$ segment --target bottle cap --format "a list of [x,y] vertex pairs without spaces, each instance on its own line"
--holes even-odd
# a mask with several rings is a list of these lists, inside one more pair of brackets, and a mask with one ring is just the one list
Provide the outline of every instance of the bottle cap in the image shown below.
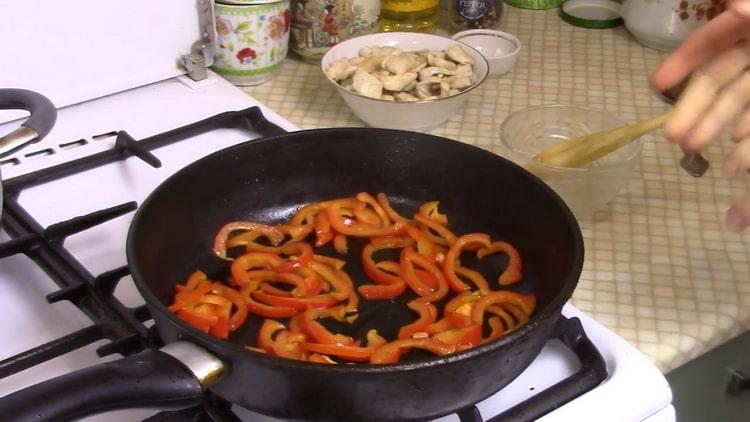
[[624,23],[620,14],[620,4],[612,0],[567,0],[562,5],[560,13],[563,20],[573,25],[586,28],[609,28],[618,26]]

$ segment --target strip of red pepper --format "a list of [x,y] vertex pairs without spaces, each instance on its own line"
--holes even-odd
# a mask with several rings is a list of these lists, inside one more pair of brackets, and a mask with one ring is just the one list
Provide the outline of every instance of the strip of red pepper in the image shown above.
[[456,273],[456,269],[462,249],[472,244],[478,244],[486,247],[490,247],[490,239],[487,234],[479,233],[474,233],[460,236],[450,248],[445,257],[442,266],[445,276],[452,290],[457,293],[470,290],[470,287],[460,279]]
[[218,257],[226,260],[229,259],[226,255],[226,245],[231,233],[238,230],[259,232],[268,238],[272,245],[277,246],[283,241],[285,235],[282,231],[275,227],[259,223],[244,221],[234,221],[226,224],[220,229],[215,237],[214,242],[213,251]]
[[489,247],[483,248],[477,251],[477,257],[481,259],[488,255],[499,252],[503,252],[507,254],[509,259],[508,265],[504,271],[499,277],[498,281],[500,285],[509,285],[518,282],[522,279],[522,263],[520,255],[516,249],[509,243],[502,241],[493,242]]

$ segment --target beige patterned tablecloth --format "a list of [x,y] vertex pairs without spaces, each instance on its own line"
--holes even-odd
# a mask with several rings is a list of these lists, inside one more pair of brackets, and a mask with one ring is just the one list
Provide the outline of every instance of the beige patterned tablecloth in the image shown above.
[[[721,163],[732,147],[726,136],[711,146],[704,154],[713,165],[705,176],[695,179],[679,168],[680,150],[657,135],[648,136],[639,169],[618,197],[590,221],[582,221],[586,247],[586,264],[572,302],[636,346],[665,372],[750,328],[750,232],[743,235],[727,232],[722,220],[731,200],[750,189],[748,180],[727,181],[721,174]],[[483,89],[472,92],[465,110],[431,132],[499,152],[498,126],[510,112],[530,106],[557,103],[585,105],[607,110],[633,122],[664,112],[669,107],[648,89],[648,76],[664,55],[639,45],[623,27],[601,30],[577,28],[562,21],[555,10],[531,11],[506,7],[500,28],[519,37],[525,47],[513,72],[499,79],[488,80]],[[363,126],[324,79],[318,67],[290,58],[271,82],[244,90],[301,128]]]

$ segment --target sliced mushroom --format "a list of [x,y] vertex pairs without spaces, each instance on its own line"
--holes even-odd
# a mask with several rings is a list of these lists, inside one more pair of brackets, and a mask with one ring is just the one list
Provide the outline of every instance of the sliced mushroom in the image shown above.
[[392,73],[396,75],[404,74],[409,71],[413,64],[413,60],[411,55],[391,55],[385,57],[382,63],[382,67]]
[[353,87],[354,91],[371,98],[380,98],[382,94],[383,85],[376,77],[361,69],[357,69],[353,76]]
[[398,75],[393,75],[386,78],[382,81],[384,89],[391,91],[403,91],[406,86],[413,82],[417,79],[417,73],[409,72]]
[[336,81],[340,81],[349,78],[357,69],[357,67],[352,65],[349,59],[343,58],[332,63],[326,72],[327,76]]
[[451,78],[450,77],[449,82],[452,88],[462,90],[474,84],[469,76],[455,76]]
[[443,68],[451,70],[455,70],[457,65],[453,62],[445,59],[447,53],[440,51],[442,52],[434,52],[427,55],[427,61],[429,65]]
[[472,58],[457,44],[452,46],[450,51],[437,51],[425,50],[404,52],[400,48],[367,46],[360,49],[358,56],[350,59],[341,59],[333,62],[325,72],[327,76],[336,81],[342,87],[368,97],[403,102],[435,99],[455,95],[472,86]]
[[447,80],[446,79],[442,79],[439,84],[440,88],[440,93],[439,98],[444,98],[450,96],[451,87],[451,83]]
[[418,101],[421,100],[417,97],[413,95],[406,92],[399,92],[394,94],[394,96],[397,101],[408,102]]
[[427,62],[426,57],[417,54],[413,54],[412,56],[413,60],[413,64],[409,70],[410,71],[414,72],[418,72],[428,66]]
[[384,57],[379,55],[371,55],[363,58],[363,59],[358,65],[359,69],[361,69],[369,73],[373,73],[378,71],[381,69],[381,65]]
[[409,92],[411,92],[415,90],[418,82],[419,81],[415,80],[403,87],[402,91]]
[[459,76],[471,76],[473,72],[472,70],[472,66],[467,64],[460,64],[456,67],[454,75]]
[[435,76],[433,76],[428,78],[417,83],[416,90],[416,95],[421,99],[427,99],[427,98],[439,95],[440,91],[440,83],[442,78]]
[[339,82],[340,85],[345,89],[352,91],[353,89],[353,78],[351,77],[348,78]]
[[429,66],[419,71],[419,81],[425,80],[433,76],[448,75],[453,75],[454,71],[447,69],[435,66]]
[[473,60],[460,45],[454,44],[446,49],[446,54],[449,58],[458,63],[463,64],[473,64],[474,62]]

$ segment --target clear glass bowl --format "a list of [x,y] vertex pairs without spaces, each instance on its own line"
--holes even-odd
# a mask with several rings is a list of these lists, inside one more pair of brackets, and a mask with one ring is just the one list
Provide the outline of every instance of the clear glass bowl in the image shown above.
[[549,105],[520,110],[509,115],[500,127],[501,155],[526,169],[550,185],[564,200],[578,219],[587,219],[613,199],[627,182],[639,159],[642,148],[643,137],[605,156],[583,168],[575,168],[550,165],[537,161],[533,157],[545,148],[565,140],[608,129],[627,125],[626,121],[605,111],[584,107],[568,105]]

